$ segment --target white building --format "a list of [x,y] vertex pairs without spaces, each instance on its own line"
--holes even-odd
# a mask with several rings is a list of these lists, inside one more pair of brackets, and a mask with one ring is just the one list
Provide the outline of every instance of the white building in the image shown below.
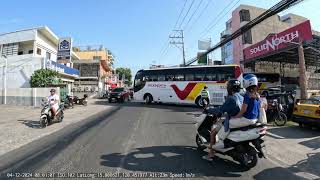
[[[57,70],[61,75],[63,82],[67,84],[70,93],[71,85],[74,81],[75,78],[79,76],[78,70],[71,68],[73,67],[72,62],[67,64],[60,64],[56,63],[57,59],[57,48],[59,39],[47,26],[22,30],[8,33],[0,34],[0,89],[9,88],[26,88],[30,87],[29,81],[31,76],[34,71],[43,68],[49,68]],[[76,54],[72,52],[72,59],[80,59]],[[7,70],[5,67],[5,62],[7,59]],[[5,77],[7,82],[5,87],[4,83]]]

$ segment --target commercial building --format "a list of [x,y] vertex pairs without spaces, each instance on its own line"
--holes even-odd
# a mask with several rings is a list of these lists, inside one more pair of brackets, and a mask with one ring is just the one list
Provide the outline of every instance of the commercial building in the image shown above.
[[[271,17],[257,25],[250,30],[246,32],[241,36],[233,40],[222,48],[222,59],[223,63],[228,64],[232,63],[236,64],[240,64],[244,72],[275,73],[280,74],[282,85],[299,87],[301,90],[301,97],[306,99],[308,90],[320,90],[320,39],[319,32],[312,30],[311,22],[305,18],[291,13],[281,17],[277,15]],[[245,5],[241,5],[233,11],[231,19],[226,24],[226,30],[221,33],[221,38],[224,38],[231,34],[245,24],[266,11],[265,9]]]
[[80,71],[80,75],[77,79],[73,90],[76,92],[97,92],[101,93],[110,88],[112,84],[108,83],[107,79],[111,77],[112,73],[112,69],[114,58],[111,52],[105,48],[101,45],[99,46],[88,46],[74,47],[73,49],[78,56],[79,56],[79,60],[74,61],[74,67]]
[[1,80],[0,89],[13,88],[30,88],[29,80],[34,71],[43,68],[49,68],[58,71],[64,84],[67,92],[71,91],[72,84],[79,75],[79,70],[73,69],[73,65],[72,61],[80,58],[73,52],[71,52],[71,62],[64,64],[57,63],[57,50],[59,39],[48,27],[45,26],[39,27],[1,34],[0,35],[0,80]]
[[[303,22],[308,19],[294,14],[286,14],[288,15],[281,16],[275,15],[265,20],[254,27],[242,35],[228,43],[221,48],[222,64],[239,64],[244,59],[243,50],[244,49],[266,38],[270,34],[274,33],[278,33]],[[237,30],[247,23],[260,15],[267,10],[262,8],[246,5],[239,5],[232,13],[232,17],[226,23],[226,28],[221,34],[222,39],[230,35]]]

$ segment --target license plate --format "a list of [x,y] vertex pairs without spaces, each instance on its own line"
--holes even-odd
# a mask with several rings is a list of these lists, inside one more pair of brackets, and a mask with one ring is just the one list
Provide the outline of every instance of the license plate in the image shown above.
[[112,98],[112,100],[115,100],[117,98]]
[[304,112],[303,110],[304,114],[310,114],[310,110],[304,110]]

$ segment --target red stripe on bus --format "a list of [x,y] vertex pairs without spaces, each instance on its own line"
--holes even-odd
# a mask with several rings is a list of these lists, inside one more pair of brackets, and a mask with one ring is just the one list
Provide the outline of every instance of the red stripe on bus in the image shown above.
[[190,93],[196,85],[198,83],[188,83],[188,84],[182,91],[175,85],[174,84],[172,85],[171,86],[180,100],[185,100],[186,98]]

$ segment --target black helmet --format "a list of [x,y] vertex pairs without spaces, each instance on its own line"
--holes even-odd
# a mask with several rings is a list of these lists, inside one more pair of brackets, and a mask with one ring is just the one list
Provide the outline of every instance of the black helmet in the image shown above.
[[229,95],[233,93],[234,92],[240,92],[241,86],[241,84],[239,80],[229,80],[227,84],[227,90]]
[[51,89],[50,92],[56,92],[56,90],[55,89]]
[[209,88],[205,85],[204,88],[205,89]]

